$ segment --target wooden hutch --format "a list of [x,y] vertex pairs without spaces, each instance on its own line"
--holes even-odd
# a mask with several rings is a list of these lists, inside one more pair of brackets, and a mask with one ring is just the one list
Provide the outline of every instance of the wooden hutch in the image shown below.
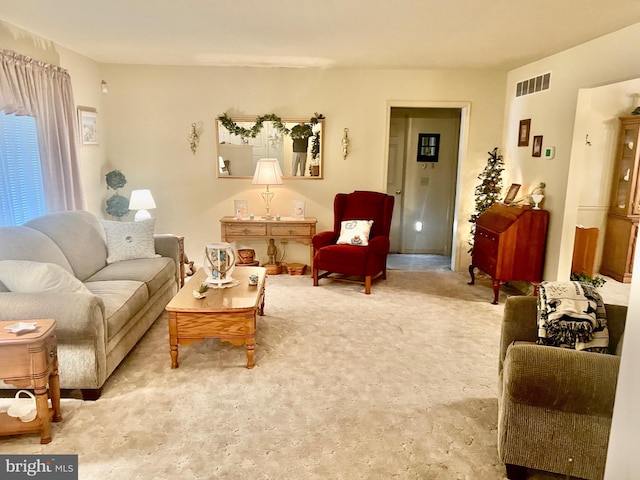
[[494,295],[493,304],[497,304],[500,285],[508,281],[523,281],[530,282],[536,286],[542,281],[549,211],[529,207],[511,206],[500,203],[495,203],[479,216],[476,223],[472,260],[469,271],[471,277],[470,286],[475,283],[474,271],[476,267],[491,276],[493,285]]
[[604,243],[603,255],[600,269],[600,273],[611,277],[618,281],[625,283],[631,282],[634,257],[640,212],[639,150],[638,145],[640,138],[640,116],[620,117],[620,130],[613,176],[613,180]]

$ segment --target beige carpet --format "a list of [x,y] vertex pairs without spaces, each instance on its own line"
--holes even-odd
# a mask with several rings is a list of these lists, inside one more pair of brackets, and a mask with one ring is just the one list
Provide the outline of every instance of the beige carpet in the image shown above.
[[[444,270],[427,272],[389,270],[388,280],[374,284],[371,296],[365,295],[361,286],[323,280],[320,287],[313,287],[310,277],[272,276],[267,279],[265,317],[259,317],[255,368],[247,371],[245,349],[211,340],[180,347],[180,368],[171,371],[166,318],[157,322],[106,384],[102,397],[96,402],[62,399],[64,422],[52,426],[53,442],[42,446],[35,435],[0,438],[1,454],[78,453],[80,479],[143,479],[397,479],[458,480],[506,478],[496,450],[497,386],[497,357],[504,293],[498,306],[490,305],[492,294],[488,280],[468,287],[468,276]],[[536,480],[549,477],[532,473]]]

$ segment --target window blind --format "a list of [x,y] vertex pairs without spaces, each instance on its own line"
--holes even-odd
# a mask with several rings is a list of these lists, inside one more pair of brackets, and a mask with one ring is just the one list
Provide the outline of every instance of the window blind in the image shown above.
[[0,225],[20,225],[30,219],[46,213],[46,206],[45,202],[35,118],[0,112]]

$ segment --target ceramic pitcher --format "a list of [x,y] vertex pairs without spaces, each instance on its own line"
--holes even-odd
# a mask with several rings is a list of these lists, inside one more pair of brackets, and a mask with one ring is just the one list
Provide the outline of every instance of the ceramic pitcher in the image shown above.
[[207,281],[216,284],[221,284],[233,281],[231,274],[235,265],[236,257],[233,249],[230,243],[224,242],[206,244],[203,265],[204,269],[208,276]]

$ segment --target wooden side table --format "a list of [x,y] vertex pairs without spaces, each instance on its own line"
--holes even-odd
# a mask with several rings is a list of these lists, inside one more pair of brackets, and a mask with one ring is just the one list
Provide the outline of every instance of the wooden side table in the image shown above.
[[229,216],[225,216],[220,219],[221,227],[221,240],[227,242],[262,239],[268,240],[273,238],[275,240],[293,240],[310,246],[310,265],[313,264],[314,249],[313,248],[312,239],[316,232],[317,219],[313,217],[306,217],[303,219],[298,219],[290,217],[284,217],[279,220],[272,219],[268,220],[257,218],[252,220],[248,219],[240,219]]
[[[0,379],[18,388],[33,388],[36,398],[37,417],[31,422],[23,422],[19,419],[11,417],[6,413],[0,413],[0,435],[13,435],[25,433],[40,433],[40,443],[45,444],[51,442],[50,421],[58,422],[62,420],[60,409],[60,393],[58,373],[57,344],[55,333],[56,322],[52,319],[29,320],[36,323],[38,328],[34,331],[20,334],[13,333],[4,328],[18,322],[14,321],[0,321]],[[50,396],[52,408],[47,405]]]

